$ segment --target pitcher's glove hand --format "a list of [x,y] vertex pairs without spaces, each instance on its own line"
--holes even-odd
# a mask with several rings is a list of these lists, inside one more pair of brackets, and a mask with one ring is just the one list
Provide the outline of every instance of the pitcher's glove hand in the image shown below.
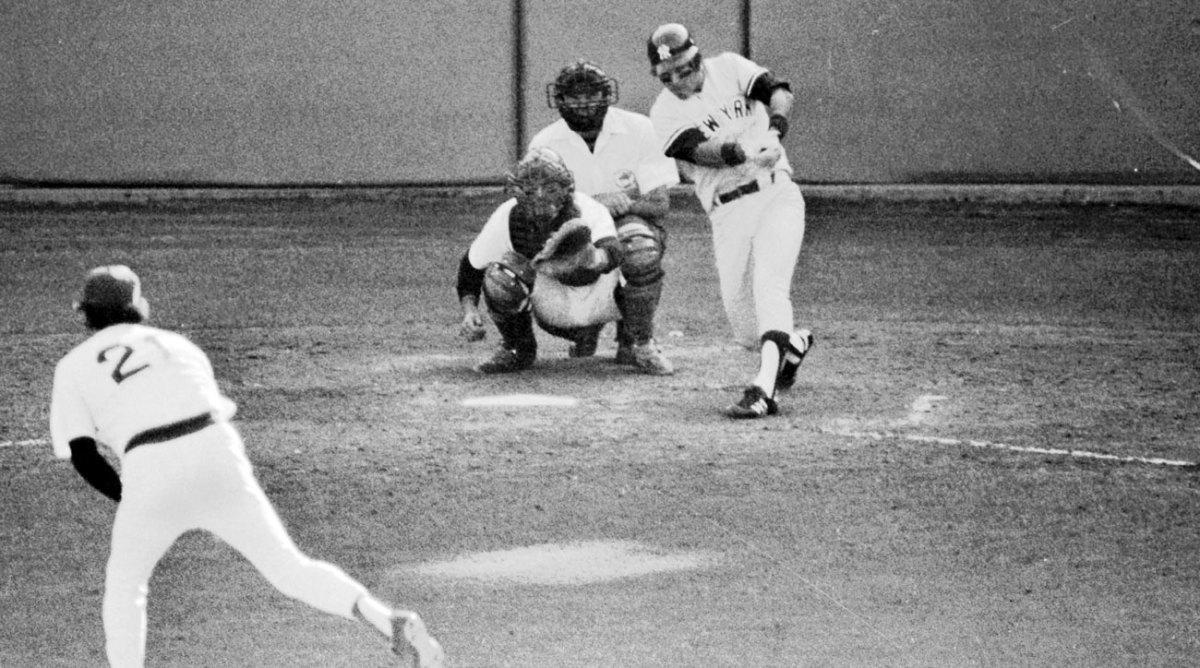
[[566,222],[548,238],[542,250],[532,259],[531,264],[538,273],[547,275],[566,285],[573,286],[587,285],[596,281],[602,273],[604,254],[592,244],[590,228],[580,219],[576,218]]

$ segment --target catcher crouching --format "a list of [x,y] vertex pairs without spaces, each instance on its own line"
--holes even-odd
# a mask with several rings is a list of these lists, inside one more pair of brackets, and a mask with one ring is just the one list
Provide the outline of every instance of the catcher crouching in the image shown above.
[[574,176],[557,153],[547,148],[534,148],[521,159],[507,179],[505,191],[509,197],[491,215],[460,261],[456,290],[463,314],[460,333],[471,342],[485,337],[480,294],[501,338],[500,348],[476,369],[483,373],[517,372],[533,366],[538,352],[533,321],[550,334],[573,342],[568,355],[578,357],[594,355],[597,333],[606,323],[620,321],[625,335],[617,351],[616,360],[652,375],[671,375],[675,369],[654,343],[653,320],[662,290],[662,241],[654,227],[634,220],[617,229],[606,207],[574,188]]

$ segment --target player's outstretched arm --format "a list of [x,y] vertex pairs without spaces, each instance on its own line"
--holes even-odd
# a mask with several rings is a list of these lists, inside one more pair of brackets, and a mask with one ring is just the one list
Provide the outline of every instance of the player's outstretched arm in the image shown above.
[[626,193],[622,191],[612,191],[614,192],[598,193],[593,196],[597,201],[608,209],[611,216],[615,218],[622,216],[629,212],[634,200]]
[[69,441],[72,464],[81,477],[93,487],[112,500],[119,502],[121,498],[122,486],[119,476],[109,463],[99,453],[94,439],[86,437],[81,437]]
[[709,167],[735,166],[744,163],[748,157],[743,146],[738,141],[729,141],[715,137],[707,138],[695,127],[683,132],[664,152],[668,157],[698,165]]

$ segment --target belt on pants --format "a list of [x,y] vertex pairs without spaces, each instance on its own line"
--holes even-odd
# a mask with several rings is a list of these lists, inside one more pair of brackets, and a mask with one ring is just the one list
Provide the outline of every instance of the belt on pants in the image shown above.
[[715,206],[727,204],[744,196],[758,192],[769,184],[773,184],[776,180],[775,172],[771,172],[769,176],[764,176],[740,185],[733,189],[716,195],[716,199]]
[[216,423],[212,413],[205,413],[159,427],[146,430],[134,435],[127,444],[125,449],[126,453],[141,445],[164,442],[197,432]]

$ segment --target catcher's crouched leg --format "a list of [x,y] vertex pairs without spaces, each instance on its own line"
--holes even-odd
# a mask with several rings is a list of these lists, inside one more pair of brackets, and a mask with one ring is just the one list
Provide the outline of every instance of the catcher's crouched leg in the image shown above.
[[619,335],[619,343],[626,344],[643,343],[653,338],[653,320],[662,293],[662,281],[665,274],[662,268],[663,247],[661,231],[639,217],[626,216],[618,230],[618,238],[624,248],[620,269],[625,282],[618,295],[618,305],[623,315]]
[[634,365],[644,372],[659,375],[669,375],[675,370],[653,343],[654,318],[661,296],[664,273],[662,266],[664,247],[663,233],[655,226],[637,217],[629,216],[622,219],[622,224],[618,230],[618,237],[624,250],[620,268],[626,283],[617,291],[617,303],[623,317],[618,329],[618,347],[617,362]]
[[538,320],[537,324],[545,331],[553,336],[569,340],[572,344],[568,351],[568,356],[573,358],[588,357],[594,355],[597,347],[600,333],[606,323],[601,323],[589,326],[570,328],[559,327],[543,321]]
[[518,254],[509,252],[500,262],[494,262],[485,267],[483,294],[490,315],[496,325],[502,340],[499,348],[491,358],[476,368],[482,373],[501,373],[519,371],[531,367],[536,359],[537,346],[533,325],[530,300],[535,274],[527,260]]

